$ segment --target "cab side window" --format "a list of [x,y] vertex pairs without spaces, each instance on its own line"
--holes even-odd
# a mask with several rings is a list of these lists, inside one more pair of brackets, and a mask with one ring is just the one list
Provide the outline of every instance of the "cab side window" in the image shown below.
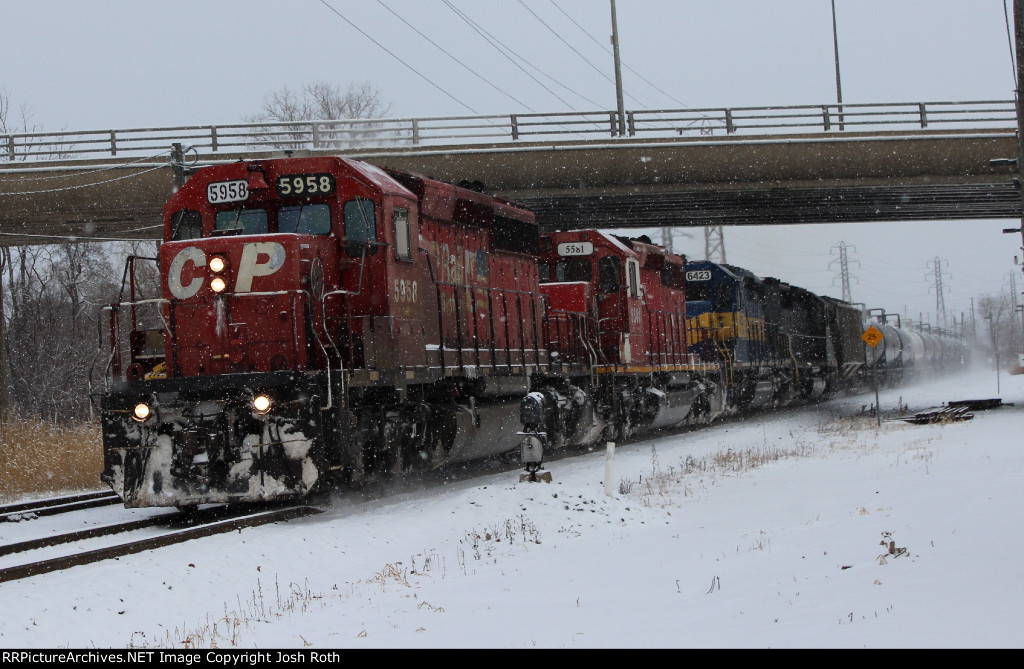
[[606,294],[615,293],[619,291],[621,287],[622,268],[620,259],[615,256],[604,256],[599,263],[599,287],[601,292]]
[[393,213],[393,218],[395,241],[395,254],[398,259],[409,260],[412,258],[411,235],[409,212],[408,208],[395,207]]
[[634,259],[630,258],[627,261],[627,284],[629,297],[640,297],[639,276],[639,262]]
[[373,202],[366,198],[356,198],[345,203],[343,209],[344,226],[346,253],[351,256],[360,256],[365,251],[369,256],[376,252],[376,229],[375,208]]

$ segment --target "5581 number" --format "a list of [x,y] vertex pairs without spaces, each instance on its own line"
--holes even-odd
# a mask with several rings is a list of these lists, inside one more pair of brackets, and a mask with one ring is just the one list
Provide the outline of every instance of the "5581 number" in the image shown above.
[[335,189],[335,180],[332,174],[316,174],[282,175],[276,179],[276,189],[279,197],[295,197],[328,195],[333,193]]

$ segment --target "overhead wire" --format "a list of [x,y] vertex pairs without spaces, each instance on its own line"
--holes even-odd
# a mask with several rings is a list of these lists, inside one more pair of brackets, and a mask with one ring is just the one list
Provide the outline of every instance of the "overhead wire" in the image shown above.
[[[596,38],[553,0],[549,0],[551,4],[603,50],[609,55],[613,55],[601,41]],[[686,108],[688,106],[669,94],[647,79],[620,59],[620,64],[643,81],[667,98]]]
[[359,27],[331,5],[325,0],[319,0],[322,4],[347,23],[354,29],[408,69],[449,98],[461,106],[467,109],[473,113],[479,115],[479,112],[442,87],[401,58],[396,54]]
[[[614,80],[601,68],[596,65],[570,43],[522,0],[516,1],[525,9],[559,40],[577,55],[588,65],[609,82],[615,84]],[[624,93],[640,106],[648,106],[629,93]]]
[[459,65],[468,71],[480,80],[514,102],[532,112],[537,112],[532,107],[516,98],[467,65],[461,60],[442,47],[386,4],[383,0],[377,0],[375,1],[397,18],[403,23]]
[[149,169],[115,178],[97,182],[53,189],[48,189],[33,191],[11,192],[0,192],[0,196],[16,196],[42,194],[69,191],[98,186],[141,176],[150,172],[163,169],[172,163],[169,162]]
[[[118,238],[96,237],[80,235],[61,235],[55,234],[51,235],[43,234],[0,232],[0,236],[7,237],[52,239],[72,241],[87,242],[154,242],[159,240],[152,238]],[[142,230],[147,228],[139,228],[135,230]],[[149,226],[154,228],[163,226]]]
[[[170,149],[159,153],[121,164],[117,164],[91,169],[83,169],[79,171],[69,170],[67,172],[51,176],[37,177],[28,177],[16,179],[4,179],[0,178],[0,182],[7,181],[16,182],[43,181],[57,179],[65,179],[71,177],[96,174],[96,173],[118,169],[122,169],[126,166],[135,164],[153,159],[170,153]],[[8,170],[0,170],[0,176],[6,174]]]
[[575,107],[552,90],[523,67],[516,59],[518,59],[551,81],[596,107],[600,107],[599,103],[593,101],[550,76],[506,45],[469,17],[449,0],[442,0],[445,5],[459,18],[468,25],[509,61],[540,86],[572,111],[578,111]]

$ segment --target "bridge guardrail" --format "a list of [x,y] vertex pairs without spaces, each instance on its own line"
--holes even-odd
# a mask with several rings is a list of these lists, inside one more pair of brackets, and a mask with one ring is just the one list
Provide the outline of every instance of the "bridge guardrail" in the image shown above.
[[[596,111],[410,118],[325,120],[27,133],[0,134],[0,161],[8,162],[147,155],[167,151],[174,142],[208,153],[316,149],[358,150],[421,147],[444,145],[608,138],[619,142],[617,111]],[[849,130],[901,130],[910,128],[1016,128],[1016,108],[1013,100],[992,101],[848,104],[626,111],[626,137],[659,138],[751,133],[764,134],[830,132]]]

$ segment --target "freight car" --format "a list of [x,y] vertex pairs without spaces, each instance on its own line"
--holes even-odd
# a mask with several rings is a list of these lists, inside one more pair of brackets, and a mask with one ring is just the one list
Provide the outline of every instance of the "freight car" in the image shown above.
[[521,451],[528,471],[539,469],[546,449],[585,445],[673,425],[706,423],[724,414],[824,398],[866,374],[870,365],[902,364],[909,356],[868,360],[859,339],[865,321],[858,307],[726,265],[688,262],[645,239],[629,239],[594,230],[540,234],[532,213],[510,201],[414,174],[338,157],[323,156],[242,161],[199,169],[164,205],[158,295],[146,295],[136,277],[138,258],[129,259],[124,300],[109,306],[102,350],[104,388],[98,392],[103,432],[104,480],[132,508],[297,499],[328,486]]
[[895,387],[907,380],[915,380],[928,375],[953,371],[965,367],[969,362],[969,350],[963,338],[951,332],[911,323],[903,324],[899,314],[889,314],[880,309],[872,309],[866,313],[872,325],[882,333],[883,341],[866,352],[866,366],[871,375],[883,385]]

